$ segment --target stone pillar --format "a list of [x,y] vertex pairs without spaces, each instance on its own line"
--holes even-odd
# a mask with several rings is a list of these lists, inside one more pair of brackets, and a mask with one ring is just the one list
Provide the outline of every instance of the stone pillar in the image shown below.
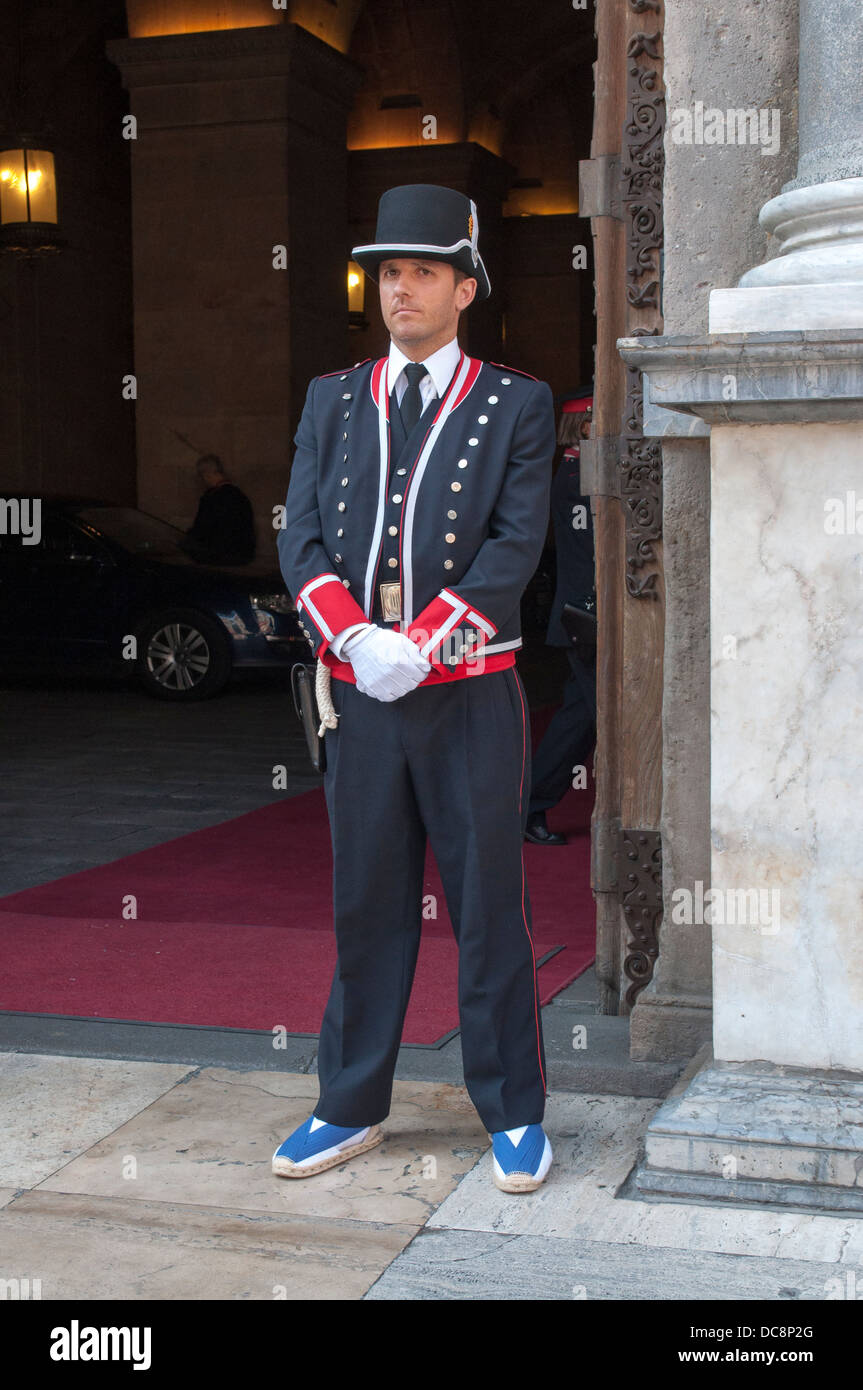
[[[662,723],[663,791],[661,825],[663,856],[663,909],[659,955],[651,982],[638,997],[630,1019],[631,1056],[636,1060],[690,1058],[712,1034],[711,938],[710,925],[674,920],[674,893],[680,887],[710,886],[710,463],[709,425],[699,418],[652,407],[646,399],[644,433],[662,438],[663,543],[666,596]],[[793,171],[793,151],[783,147],[774,159],[765,158],[758,147],[745,146],[705,152],[705,147],[672,140],[673,113],[703,99],[705,106],[750,108],[756,93],[785,94],[796,79],[796,0],[771,0],[769,15],[758,0],[717,0],[709,13],[689,0],[665,0],[663,78],[669,119],[666,129],[663,204],[665,239],[662,300],[666,335],[693,334],[706,331],[710,290],[732,282],[766,250],[766,236],[751,216],[767,172],[777,190]],[[722,37],[745,29],[752,40],[743,51]]]
[[636,1185],[647,1194],[785,1204],[816,1209],[863,1211],[863,952],[860,934],[863,875],[855,849],[863,814],[859,731],[863,717],[859,604],[861,565],[856,497],[863,497],[860,442],[863,413],[863,327],[857,330],[715,335],[621,342],[623,357],[644,367],[655,405],[696,415],[711,425],[711,890],[706,902],[689,907],[713,924],[713,1057],[680,1094],[670,1096],[649,1125]]
[[[110,41],[106,48],[123,75],[138,134],[130,143],[132,172],[135,369],[137,379],[138,505],[183,527],[191,522],[199,493],[192,466],[197,452],[215,452],[254,506],[262,558],[274,558],[272,508],[284,499],[294,433],[310,377],[343,365],[348,317],[346,283],[349,248],[346,199],[346,121],[359,72],[347,59],[301,28],[288,25]],[[277,247],[284,247],[283,268],[277,264]]]
[[800,0],[799,149],[797,176],[762,207],[760,224],[778,240],[778,255],[742,275],[738,289],[716,291],[711,298],[710,330],[718,332],[855,327],[863,322],[863,89],[859,81],[859,57],[863,40],[863,9],[858,0]]
[[798,178],[764,208],[760,221],[784,237],[781,256],[743,277],[737,289],[712,291],[709,335],[620,341],[622,356],[646,371],[652,405],[704,420],[711,429],[710,626],[711,672],[711,896],[688,906],[713,921],[713,1059],[664,1104],[649,1125],[636,1184],[646,1194],[863,1212],[863,950],[860,931],[863,874],[855,848],[863,818],[860,601],[863,470],[860,447],[863,409],[863,260],[858,261],[859,222],[840,210],[857,206],[860,195],[860,94],[842,92],[840,46],[852,62],[863,39],[863,13],[849,0],[828,6],[801,0],[801,139]]

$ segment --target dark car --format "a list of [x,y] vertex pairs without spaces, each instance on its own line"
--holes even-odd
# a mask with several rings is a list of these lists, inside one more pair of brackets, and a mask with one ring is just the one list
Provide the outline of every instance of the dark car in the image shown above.
[[196,563],[181,549],[184,533],[165,522],[133,508],[74,498],[41,500],[39,513],[31,499],[0,498],[0,662],[6,671],[111,668],[133,672],[150,695],[174,701],[204,700],[225,686],[235,668],[287,666],[310,656],[293,604],[276,565],[226,566]]

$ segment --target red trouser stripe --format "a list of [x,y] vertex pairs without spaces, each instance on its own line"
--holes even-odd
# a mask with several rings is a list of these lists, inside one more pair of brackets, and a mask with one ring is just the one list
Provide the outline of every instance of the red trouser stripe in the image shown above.
[[[531,933],[526,919],[525,900],[525,876],[523,843],[522,842],[521,865],[522,887],[522,897],[521,901],[523,921],[530,946],[533,963],[534,999],[537,1045],[537,1054],[544,1091],[548,1090],[542,1060],[536,960]],[[519,797],[519,811],[522,811],[524,775],[526,759],[526,743],[527,735],[526,716],[520,682],[514,671],[514,675],[522,710],[523,732],[523,749],[522,770]]]

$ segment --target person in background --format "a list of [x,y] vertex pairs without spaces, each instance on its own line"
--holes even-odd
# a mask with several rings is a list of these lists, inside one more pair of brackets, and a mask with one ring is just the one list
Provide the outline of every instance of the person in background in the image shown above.
[[551,486],[551,513],[557,560],[557,582],[545,644],[566,648],[570,670],[564,689],[562,706],[555,714],[534,756],[530,798],[525,838],[533,844],[556,846],[566,844],[566,836],[548,829],[545,813],[559,802],[570,787],[574,769],[585,766],[596,741],[596,649],[580,652],[565,630],[562,620],[564,605],[569,604],[587,613],[595,613],[594,539],[589,497],[581,495],[579,461],[579,440],[589,437],[592,413],[592,397],[586,396],[564,402],[561,440],[576,438],[566,449]]
[[252,506],[246,495],[228,479],[220,459],[214,455],[204,455],[197,460],[196,471],[204,491],[200,499],[194,523],[187,531],[182,548],[192,558],[202,563],[240,565],[248,563],[255,558],[256,544]]

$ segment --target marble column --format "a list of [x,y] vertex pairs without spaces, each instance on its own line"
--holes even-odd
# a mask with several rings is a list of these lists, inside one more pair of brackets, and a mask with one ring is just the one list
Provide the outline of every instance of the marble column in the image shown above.
[[713,1057],[668,1097],[649,1125],[635,1185],[646,1195],[739,1203],[765,1203],[828,1211],[863,1211],[863,869],[856,851],[863,817],[863,643],[859,629],[863,569],[863,260],[860,256],[863,196],[860,90],[842,83],[863,42],[863,14],[852,0],[823,5],[802,0],[800,146],[797,178],[762,210],[760,222],[781,236],[780,256],[743,276],[737,288],[712,291],[708,335],[620,341],[622,356],[645,372],[652,406],[697,418],[710,426],[711,893],[705,902],[679,897],[678,909],[692,921],[711,921],[713,944]]
[[798,164],[796,177],[762,207],[759,222],[777,240],[777,255],[743,275],[737,289],[716,290],[711,297],[710,330],[716,332],[855,327],[863,321],[863,90],[859,78],[860,53],[863,48],[863,9],[858,0],[800,0]]

